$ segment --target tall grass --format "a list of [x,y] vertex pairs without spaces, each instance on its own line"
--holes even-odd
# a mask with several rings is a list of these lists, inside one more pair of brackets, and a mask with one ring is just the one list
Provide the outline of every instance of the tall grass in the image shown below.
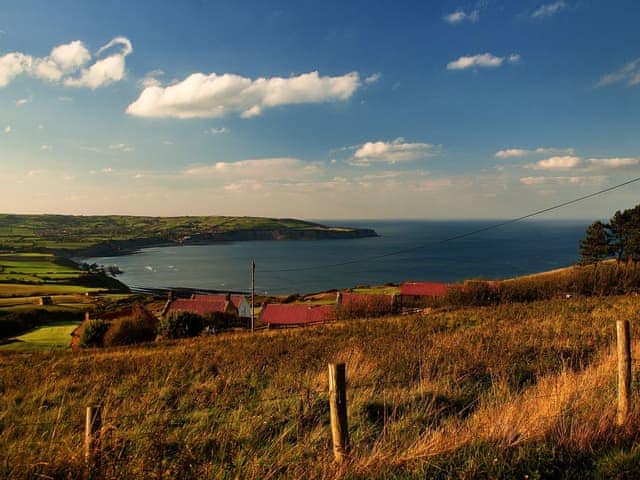
[[[44,475],[55,478],[76,478],[82,473],[82,424],[85,406],[98,402],[104,405],[105,428],[103,438],[104,467],[107,478],[453,478],[570,478],[607,477],[630,478],[640,459],[637,446],[640,416],[636,407],[626,428],[614,428],[615,362],[612,352],[616,318],[634,319],[640,305],[640,297],[620,297],[569,299],[444,311],[425,316],[357,320],[295,331],[275,331],[254,335],[243,333],[119,349],[84,352],[0,356],[0,477],[29,478]],[[346,361],[352,460],[340,468],[332,462],[328,419],[326,363]]]

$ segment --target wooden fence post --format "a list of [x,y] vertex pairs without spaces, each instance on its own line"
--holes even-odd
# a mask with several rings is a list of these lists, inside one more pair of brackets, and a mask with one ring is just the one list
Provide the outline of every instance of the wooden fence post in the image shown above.
[[88,406],[86,409],[85,434],[84,444],[85,450],[85,461],[89,478],[94,478],[100,467],[100,435],[102,423],[101,406]]
[[345,363],[338,364],[329,364],[328,368],[329,372],[329,393],[330,415],[334,457],[337,463],[342,463],[347,459],[349,452],[349,442],[347,412]]
[[622,426],[626,421],[631,408],[631,374],[632,370],[631,355],[630,324],[628,320],[620,320],[616,322],[617,332],[617,345],[618,367],[618,386],[617,393],[618,397],[617,412],[617,425]]

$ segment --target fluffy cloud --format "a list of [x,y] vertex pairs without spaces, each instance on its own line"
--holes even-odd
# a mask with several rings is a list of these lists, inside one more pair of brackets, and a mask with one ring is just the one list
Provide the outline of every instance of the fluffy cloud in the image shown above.
[[454,61],[448,63],[446,68],[449,70],[463,70],[473,68],[494,68],[502,66],[505,61],[508,63],[517,63],[521,58],[519,54],[511,54],[507,57],[499,57],[489,53],[484,53],[471,56],[463,56]]
[[[0,88],[8,85],[12,80],[20,75],[27,75],[50,82],[61,82],[69,86],[88,87],[93,89],[123,79],[125,70],[125,57],[133,51],[130,41],[123,37],[116,37],[97,52],[97,56],[101,55],[105,50],[117,45],[121,46],[121,51],[99,60],[87,68],[83,68],[91,61],[91,55],[85,45],[79,40],[54,47],[47,57],[38,58],[19,52],[13,52],[0,56]],[[80,75],[74,78],[76,74]]]
[[368,165],[372,163],[388,163],[392,164],[402,162],[408,162],[431,156],[439,152],[439,147],[428,143],[407,143],[404,138],[400,137],[390,142],[380,141],[372,142],[368,142],[358,147],[353,156],[352,163],[356,165]]
[[527,167],[537,170],[559,170],[580,169],[584,171],[596,171],[621,169],[633,167],[640,165],[640,158],[628,157],[592,158],[583,159],[582,157],[570,155],[564,156],[556,156],[541,160]]
[[640,84],[640,57],[629,62],[616,71],[602,76],[596,85],[596,88],[618,83],[625,83],[629,86],[635,86]]
[[260,115],[264,109],[291,104],[329,102],[349,99],[361,84],[358,73],[354,72],[334,77],[322,77],[316,71],[287,78],[277,77],[252,79],[233,74],[212,74],[195,73],[180,82],[165,87],[154,85],[145,88],[137,100],[128,106],[126,112],[131,115],[143,117],[185,118],[215,118],[233,114],[246,118]]
[[542,5],[531,14],[531,18],[539,19],[552,16],[567,8],[567,4],[561,0],[551,3]]
[[88,50],[81,41],[77,40],[64,45],[57,46],[51,50],[50,58],[61,70],[66,72],[76,70],[80,68],[90,61],[91,56]]
[[445,21],[451,24],[457,24],[463,22],[463,21],[476,22],[479,20],[479,10],[476,9],[467,13],[462,10],[455,11],[443,17]]
[[519,157],[538,154],[543,155],[574,155],[575,151],[573,148],[568,148],[564,149],[558,148],[546,148],[541,147],[534,149],[519,149],[517,148],[500,150],[494,154],[499,158],[510,158]]
[[122,80],[125,75],[125,59],[133,50],[131,42],[126,37],[116,37],[98,51],[97,55],[101,55],[105,51],[114,47],[120,47],[119,51],[97,61],[89,67],[82,69],[78,78],[68,78],[64,81],[65,85],[75,87],[87,87],[93,89],[113,83]]
[[580,157],[567,155],[568,156],[556,156],[541,160],[535,163],[531,168],[538,170],[566,170],[580,166],[582,164],[582,160]]

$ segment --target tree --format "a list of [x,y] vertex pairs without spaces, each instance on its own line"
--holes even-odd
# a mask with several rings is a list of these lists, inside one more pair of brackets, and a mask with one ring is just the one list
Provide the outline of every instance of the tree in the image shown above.
[[596,221],[588,227],[585,234],[585,238],[580,241],[580,246],[581,264],[588,264],[596,263],[614,254],[614,247],[612,243],[612,237],[610,231],[610,226],[605,224],[600,221]]
[[640,260],[640,204],[634,208],[616,212],[610,220],[610,232],[613,252],[618,260],[627,260],[636,261]]

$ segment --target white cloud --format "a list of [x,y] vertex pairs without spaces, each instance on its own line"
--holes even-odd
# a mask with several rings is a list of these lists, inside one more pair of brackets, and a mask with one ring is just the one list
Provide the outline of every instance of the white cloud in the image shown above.
[[7,125],[4,129],[4,133],[7,134],[11,133],[12,131],[12,127],[9,125]]
[[122,143],[118,143],[120,144],[112,144],[108,147],[110,150],[124,152],[131,152],[135,150],[135,148],[129,145]]
[[267,181],[272,181],[276,179],[285,179],[302,178],[317,174],[321,170],[317,164],[305,162],[296,158],[286,157],[276,158],[250,159],[233,162],[218,162],[212,165],[202,165],[189,168],[184,171],[187,176],[194,177],[211,177],[241,179],[255,178]]
[[640,84],[640,58],[632,60],[616,71],[602,76],[595,86],[596,88],[623,82],[630,86],[635,86]]
[[49,151],[53,149],[54,148],[50,145],[44,144],[39,148],[44,151]]
[[354,72],[334,77],[322,77],[316,71],[287,78],[277,77],[252,79],[233,74],[211,74],[195,73],[180,82],[164,87],[157,85],[144,88],[138,99],[128,106],[126,112],[131,115],[145,117],[180,118],[217,118],[232,114],[239,114],[243,119],[260,115],[264,109],[291,104],[329,102],[349,99],[361,85],[358,73]]
[[15,101],[15,104],[18,106],[23,106],[31,102],[31,99],[29,98],[23,98]]
[[[83,42],[77,40],[54,47],[47,57],[38,58],[19,52],[12,52],[0,57],[0,87],[4,87],[19,75],[27,75],[50,82],[62,82],[64,85],[95,88],[120,80],[124,77],[125,63],[124,58],[132,52],[131,42],[123,37],[117,37],[96,52],[99,57],[105,49],[118,45],[122,47],[120,52],[97,61],[88,68],[83,68],[91,59],[91,55]],[[79,77],[72,76],[79,73]]]
[[225,127],[221,127],[215,128],[217,127],[212,127],[204,131],[205,134],[214,135],[218,135],[228,133],[231,131],[227,128]]
[[511,54],[507,57],[499,57],[489,53],[480,54],[469,56],[463,56],[454,61],[448,63],[446,68],[449,70],[461,70],[473,68],[494,68],[502,66],[505,61],[508,63],[516,63],[522,58],[517,54]]
[[97,55],[101,54],[105,51],[115,46],[121,47],[120,51],[97,61],[88,68],[82,70],[79,77],[65,79],[64,84],[68,86],[77,87],[87,87],[93,89],[113,83],[122,80],[125,75],[125,59],[133,50],[131,42],[126,37],[116,37],[98,50]]
[[579,166],[583,163],[581,157],[566,155],[568,156],[556,156],[541,160],[537,162],[530,167],[536,170],[566,170],[574,168]]
[[88,50],[81,41],[78,40],[53,48],[50,54],[50,59],[62,70],[66,72],[74,71],[88,63],[91,58],[91,56]]
[[576,151],[572,148],[548,148],[541,147],[534,149],[519,149],[517,148],[500,150],[494,154],[499,158],[508,158],[519,157],[538,154],[543,155],[574,155]]
[[531,14],[531,17],[535,19],[539,19],[552,16],[567,8],[567,4],[561,0],[551,3],[542,5]]
[[402,162],[409,162],[435,155],[439,152],[439,147],[428,143],[406,143],[404,138],[401,137],[389,142],[382,141],[368,142],[358,147],[353,156],[352,164],[365,166],[377,162],[388,163],[392,164]]
[[613,157],[611,158],[592,158],[587,160],[588,164],[589,164],[595,168],[602,169],[614,169],[631,167],[635,166],[640,165],[640,158],[620,157]]
[[520,183],[527,185],[577,185],[600,184],[607,180],[607,177],[601,176],[553,176],[549,177],[545,176],[532,176],[530,177],[526,177],[520,178]]
[[476,9],[467,13],[462,10],[458,10],[447,15],[443,17],[445,21],[451,24],[456,24],[460,23],[464,21],[477,22],[479,19],[479,10]]
[[30,70],[33,63],[33,58],[18,52],[12,52],[0,57],[0,87],[3,87],[7,85],[16,77]]
[[377,72],[365,78],[364,81],[365,84],[371,84],[375,83],[380,80],[381,76],[382,78],[382,73],[378,72]]

